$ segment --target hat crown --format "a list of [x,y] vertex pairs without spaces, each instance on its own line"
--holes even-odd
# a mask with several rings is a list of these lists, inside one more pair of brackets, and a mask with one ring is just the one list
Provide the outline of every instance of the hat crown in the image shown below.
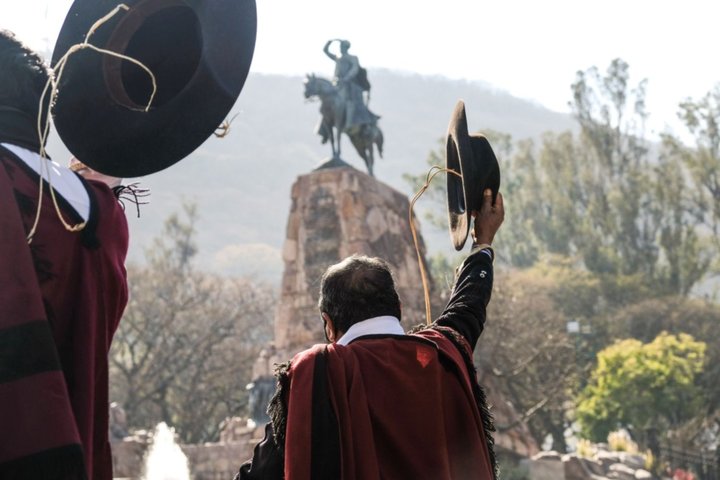
[[[171,101],[189,84],[199,65],[203,48],[202,27],[195,11],[183,2],[176,0],[146,0],[139,3],[118,22],[109,37],[105,48],[121,53],[140,62],[152,72],[155,78],[157,91],[151,106],[157,108]],[[102,66],[104,79],[113,99],[119,104],[129,108],[144,109],[152,93],[153,87],[152,78],[138,65],[113,56],[104,56]]]

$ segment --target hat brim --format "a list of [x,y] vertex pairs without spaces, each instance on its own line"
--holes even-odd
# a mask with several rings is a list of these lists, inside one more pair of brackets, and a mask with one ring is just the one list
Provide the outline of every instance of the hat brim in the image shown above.
[[[112,176],[133,177],[145,175],[165,169],[187,156],[211,136],[225,118],[237,99],[248,75],[256,38],[256,6],[253,0],[131,0],[125,2],[131,10],[118,13],[91,36],[91,44],[138,59],[156,75],[157,93],[148,112],[143,111],[153,87],[149,75],[132,63],[88,49],[81,50],[71,55],[62,74],[57,101],[53,111],[56,128],[65,145],[79,159],[95,170]],[[53,65],[74,45],[82,42],[91,26],[115,7],[115,0],[76,0],[67,15],[53,53]]]
[[484,190],[490,188],[493,193],[493,203],[499,190],[500,182],[500,172],[497,159],[487,138],[480,134],[469,135],[464,102],[458,101],[450,118],[446,142],[446,168],[459,173],[462,177],[449,173],[447,175],[447,198],[449,231],[453,245],[458,252],[465,245],[471,224],[471,213],[481,209]]

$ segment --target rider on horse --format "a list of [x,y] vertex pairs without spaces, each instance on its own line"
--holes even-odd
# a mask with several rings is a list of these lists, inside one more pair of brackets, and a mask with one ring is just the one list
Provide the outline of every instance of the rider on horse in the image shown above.
[[[350,41],[336,39],[327,41],[324,47],[325,54],[335,62],[334,82],[344,103],[345,109],[343,128],[349,134],[358,129],[363,125],[375,123],[379,117],[369,110],[363,96],[363,91],[369,91],[370,87],[365,69],[360,66],[358,58],[348,53]],[[339,41],[341,54],[339,57],[329,51],[332,41]]]

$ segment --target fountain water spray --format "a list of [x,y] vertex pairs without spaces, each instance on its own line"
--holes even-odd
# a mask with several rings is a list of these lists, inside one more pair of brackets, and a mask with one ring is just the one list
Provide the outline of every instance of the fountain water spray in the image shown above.
[[187,458],[179,446],[175,441],[174,434],[174,429],[170,428],[162,421],[156,428],[153,437],[153,442],[148,453],[145,464],[145,480],[190,480],[190,474],[188,466]]

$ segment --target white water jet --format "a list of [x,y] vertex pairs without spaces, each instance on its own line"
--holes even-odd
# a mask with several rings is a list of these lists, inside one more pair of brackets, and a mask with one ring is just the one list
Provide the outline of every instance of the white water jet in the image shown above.
[[190,475],[187,458],[179,446],[175,441],[174,434],[174,429],[170,428],[162,421],[156,428],[153,437],[153,442],[148,452],[145,463],[145,480],[190,480]]

